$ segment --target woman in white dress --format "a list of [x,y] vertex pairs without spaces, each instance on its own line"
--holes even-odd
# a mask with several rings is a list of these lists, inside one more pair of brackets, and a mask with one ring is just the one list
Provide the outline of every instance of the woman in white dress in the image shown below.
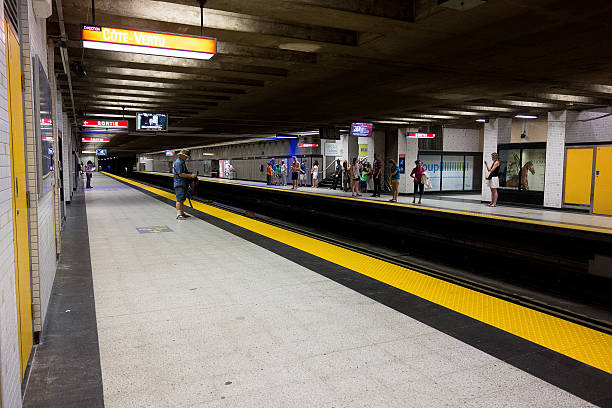
[[318,187],[318,168],[319,170],[318,162],[319,161],[315,160],[312,168],[311,171],[313,183],[313,187],[316,188]]

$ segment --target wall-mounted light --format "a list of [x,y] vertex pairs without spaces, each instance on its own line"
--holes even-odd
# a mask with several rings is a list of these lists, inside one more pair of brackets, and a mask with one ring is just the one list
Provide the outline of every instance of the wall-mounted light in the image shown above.
[[539,117],[536,115],[518,114],[514,116],[516,117],[514,118],[531,119],[536,119]]
[[476,122],[483,123],[489,123],[489,119],[487,118],[479,118],[475,120]]

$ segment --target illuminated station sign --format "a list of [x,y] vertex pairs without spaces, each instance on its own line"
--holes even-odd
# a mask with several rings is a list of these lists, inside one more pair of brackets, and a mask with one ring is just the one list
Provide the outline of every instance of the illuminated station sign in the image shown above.
[[128,128],[128,121],[120,121],[100,120],[82,120],[82,127],[105,128]]
[[108,138],[90,137],[84,137],[86,138],[82,138],[82,142],[99,143],[105,143],[110,142],[110,139]]
[[198,59],[209,59],[217,53],[216,39],[212,38],[200,37],[172,34],[130,30],[92,25],[82,25],[82,32],[83,47],[103,50],[185,58]]

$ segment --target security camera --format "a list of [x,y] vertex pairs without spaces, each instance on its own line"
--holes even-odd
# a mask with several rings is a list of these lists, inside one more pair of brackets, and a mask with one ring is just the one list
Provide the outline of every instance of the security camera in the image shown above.
[[527,136],[526,132],[522,132],[524,133],[521,133],[520,137],[523,139],[527,137]]

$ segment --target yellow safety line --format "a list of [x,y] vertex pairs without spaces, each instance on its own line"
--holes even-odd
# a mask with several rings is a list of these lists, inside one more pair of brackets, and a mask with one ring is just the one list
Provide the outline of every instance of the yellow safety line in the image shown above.
[[[553,316],[420,273],[410,269],[384,261],[344,248],[274,226],[259,221],[198,202],[193,202],[194,208],[202,212],[285,244],[397,288],[475,319],[612,374],[612,336],[608,334]],[[168,199],[176,199],[172,193],[118,176],[107,174],[112,177]]]
[[[608,228],[600,228],[583,225],[560,222],[542,221],[525,218],[487,214],[457,210],[397,203],[393,203],[374,200],[368,200],[364,202],[384,205],[399,206],[409,208],[419,209],[419,210],[461,215],[521,223],[530,224],[583,231],[595,232],[607,234],[612,234],[612,229]],[[199,177],[200,180],[207,182],[240,186],[251,188],[278,191],[293,194],[299,194],[347,200],[354,200],[362,202],[365,200],[348,197],[318,193],[279,189],[262,186],[235,183],[223,181],[206,179]],[[172,174],[144,172],[137,171],[137,173],[149,174],[153,174],[161,176],[172,177]]]

